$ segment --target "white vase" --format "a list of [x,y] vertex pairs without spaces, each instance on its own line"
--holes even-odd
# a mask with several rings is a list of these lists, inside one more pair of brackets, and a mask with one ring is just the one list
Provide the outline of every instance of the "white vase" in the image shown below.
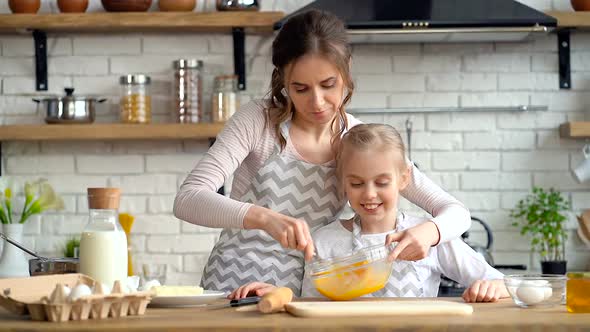
[[[28,260],[22,250],[2,239],[3,245],[3,249],[0,258],[0,278],[27,277],[29,276]],[[13,240],[19,243],[22,243],[23,237],[23,224],[3,224],[2,227],[4,235]]]

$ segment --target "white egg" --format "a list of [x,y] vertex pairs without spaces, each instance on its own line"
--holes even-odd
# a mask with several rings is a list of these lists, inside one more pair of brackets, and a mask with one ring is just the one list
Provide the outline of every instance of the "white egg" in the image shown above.
[[69,297],[71,293],[72,289],[67,286],[63,286],[63,292],[65,297]]
[[131,293],[137,292],[139,286],[139,282],[140,280],[139,276],[129,276],[126,281],[126,286],[130,294]]
[[149,291],[152,287],[161,286],[160,282],[159,281],[154,279],[146,282],[145,283],[142,288],[143,291]]
[[532,305],[537,304],[541,302],[545,299],[545,292],[543,288],[532,286],[520,286],[517,291],[516,294],[519,300],[528,305]]
[[547,299],[551,298],[553,291],[552,293],[552,288],[550,287],[546,287],[542,288],[544,289],[544,300],[549,300]]
[[69,297],[71,301],[74,301],[83,296],[91,295],[92,293],[90,287],[84,284],[80,284],[75,287],[72,290]]

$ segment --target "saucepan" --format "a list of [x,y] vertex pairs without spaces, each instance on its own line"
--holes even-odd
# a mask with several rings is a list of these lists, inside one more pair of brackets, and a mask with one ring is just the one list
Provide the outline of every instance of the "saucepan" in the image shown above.
[[55,274],[78,273],[79,261],[77,258],[48,258],[41,256],[34,252],[26,248],[19,243],[11,239],[2,233],[0,231],[0,238],[2,238],[8,242],[36,258],[30,259],[29,262],[29,272],[31,276]]
[[107,100],[104,98],[73,96],[74,88],[66,88],[65,90],[66,96],[54,96],[41,99],[33,99],[33,101],[44,106],[46,113],[45,122],[52,124],[53,123],[92,123],[95,118],[95,107],[96,103],[101,103]]

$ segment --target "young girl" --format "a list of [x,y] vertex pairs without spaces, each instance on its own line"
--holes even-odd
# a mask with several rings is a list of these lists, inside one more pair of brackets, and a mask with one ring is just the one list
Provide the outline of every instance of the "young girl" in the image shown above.
[[[410,182],[412,170],[405,156],[405,149],[399,133],[392,126],[379,124],[362,124],[352,128],[343,136],[337,155],[337,174],[343,193],[350,203],[356,214],[353,218],[332,223],[317,230],[313,235],[318,258],[338,257],[348,255],[358,249],[384,243],[388,245],[398,240],[397,233],[425,222],[425,219],[409,216],[398,211],[397,206],[400,193]],[[492,302],[509,295],[502,279],[503,275],[489,265],[459,238],[432,248],[426,258],[416,261],[395,261],[389,281],[384,288],[366,296],[383,297],[437,297],[441,273],[463,285],[470,285],[463,294],[463,299],[467,302]],[[270,284],[254,283],[240,287],[229,296],[236,299],[252,293],[261,294],[273,288]],[[306,276],[303,281],[302,296],[321,296],[315,289],[312,281]]]
[[[272,62],[274,67],[271,79],[271,89],[268,99],[247,103],[230,119],[212,147],[200,160],[181,186],[174,203],[174,215],[180,219],[206,227],[224,228],[204,268],[201,284],[205,289],[231,291],[246,283],[258,280],[291,288],[295,294],[300,295],[305,259],[311,259],[314,249],[310,230],[329,224],[345,207],[346,201],[338,196],[334,161],[337,144],[344,132],[360,122],[345,111],[355,90],[350,70],[352,51],[343,22],[327,12],[310,11],[293,16],[283,25],[272,45]],[[403,196],[432,215],[431,220],[403,231],[394,255],[399,259],[416,260],[425,257],[431,247],[458,237],[470,227],[469,211],[452,196],[445,192],[415,168]],[[216,192],[233,173],[233,182],[230,198]]]

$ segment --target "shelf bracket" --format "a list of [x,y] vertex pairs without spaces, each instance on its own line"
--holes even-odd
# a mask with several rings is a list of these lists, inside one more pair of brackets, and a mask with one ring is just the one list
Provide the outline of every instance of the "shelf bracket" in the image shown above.
[[570,29],[562,29],[557,32],[558,38],[558,47],[559,69],[559,85],[561,89],[571,89],[571,77],[570,54]]
[[234,72],[238,77],[238,86],[239,90],[246,90],[246,74],[245,51],[245,33],[244,28],[234,27],[232,29],[233,41],[234,63]]
[[47,40],[46,33],[42,31],[38,30],[34,30],[33,33],[35,53],[35,61],[36,83],[36,91],[48,91],[48,80],[47,57]]
[[2,147],[2,143],[0,140],[0,178],[2,175],[2,166],[3,162]]

